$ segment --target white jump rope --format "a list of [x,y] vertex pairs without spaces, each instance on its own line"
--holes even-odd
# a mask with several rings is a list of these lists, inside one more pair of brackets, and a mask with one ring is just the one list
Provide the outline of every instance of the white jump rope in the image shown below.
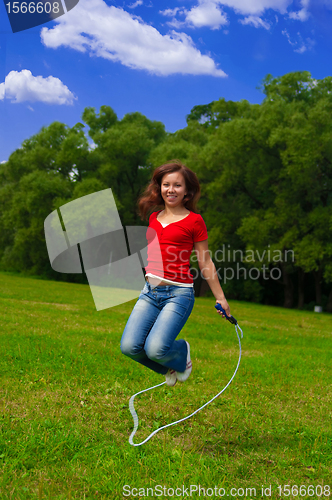
[[241,338],[243,338],[243,334],[242,330],[238,324],[236,319],[232,316],[228,317],[225,311],[220,304],[216,304],[215,308],[222,311],[228,321],[235,325],[235,330],[238,338],[239,344],[239,357],[237,365],[233,375],[225,387],[215,396],[201,407],[193,412],[193,413],[181,419],[171,423],[163,426],[159,428],[150,434],[145,440],[140,443],[135,444],[133,441],[134,436],[138,428],[139,420],[136,412],[134,406],[134,398],[138,395],[144,392],[148,391],[165,384],[166,381],[162,382],[162,383],[141,391],[135,394],[130,398],[129,403],[129,409],[133,418],[134,424],[134,428],[129,438],[129,443],[134,446],[140,446],[144,444],[155,435],[159,431],[166,428],[179,423],[191,417],[201,410],[215,399],[224,392],[229,385],[230,385],[236,374],[241,360],[241,343],[238,328],[241,332]]

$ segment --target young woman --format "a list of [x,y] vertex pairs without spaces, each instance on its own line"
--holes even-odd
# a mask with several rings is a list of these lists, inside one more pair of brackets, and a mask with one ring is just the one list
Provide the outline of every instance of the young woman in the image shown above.
[[194,247],[197,257],[200,270],[207,281],[216,299],[230,317],[230,309],[219,282],[215,267],[210,257],[208,249],[208,234],[202,217],[197,213],[196,205],[200,195],[200,187],[196,174],[180,162],[175,160],[156,168],[151,181],[139,202],[139,212],[142,219],[146,219],[148,213],[153,207],[164,206],[165,209],[154,212],[150,215],[147,233],[148,247],[148,265],[145,269],[146,273],[146,283],[126,325],[121,341],[121,349],[122,353],[156,372],[166,376],[166,383],[173,387],[178,380],[182,382],[188,378],[192,370],[189,342],[181,339],[175,340],[189,317],[194,305],[193,277],[190,272],[189,258]]

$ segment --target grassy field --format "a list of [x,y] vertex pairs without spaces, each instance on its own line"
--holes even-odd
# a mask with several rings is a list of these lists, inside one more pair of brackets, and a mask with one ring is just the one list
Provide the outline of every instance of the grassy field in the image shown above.
[[[163,381],[163,377],[152,372],[122,355],[120,349],[121,335],[135,301],[97,313],[88,286],[37,280],[0,272],[0,370],[1,374],[0,499],[111,499],[156,497],[164,499],[211,498],[328,498],[332,487],[332,372],[331,349],[332,316],[231,301],[231,310],[244,332],[242,361],[237,376],[227,391],[191,419],[160,432],[142,447],[132,447],[127,441],[134,425],[127,404],[132,394]],[[136,398],[135,405],[141,421],[134,442],[140,442],[156,428],[192,413],[221,390],[233,374],[238,358],[238,341],[233,327],[215,312],[213,299],[198,298],[191,316],[180,336],[190,342],[194,370],[187,381],[172,388],[165,385]]]

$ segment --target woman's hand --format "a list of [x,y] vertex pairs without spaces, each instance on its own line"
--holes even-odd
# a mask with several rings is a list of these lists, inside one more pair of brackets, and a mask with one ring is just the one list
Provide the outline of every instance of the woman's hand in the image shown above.
[[[231,316],[230,309],[229,305],[225,297],[224,299],[218,300],[216,300],[216,303],[218,303],[222,306],[225,311],[227,315],[227,316]],[[225,317],[225,316],[223,312],[219,310],[216,311],[219,313],[224,319]]]

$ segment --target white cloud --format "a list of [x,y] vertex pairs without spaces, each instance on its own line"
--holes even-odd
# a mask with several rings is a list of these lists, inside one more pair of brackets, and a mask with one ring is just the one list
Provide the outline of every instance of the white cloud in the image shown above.
[[187,26],[187,23],[184,21],[180,21],[175,18],[171,19],[173,20],[167,22],[166,24],[171,27],[177,29],[177,30]]
[[[289,9],[295,0],[190,0],[195,5],[189,10],[177,7],[173,9],[167,9],[158,12],[163,15],[173,17],[167,24],[177,29],[182,28],[186,26],[199,28],[204,27],[208,27],[219,30],[220,26],[228,24],[227,14],[222,9],[224,6],[234,10],[236,14],[246,16],[238,21],[242,24],[253,26],[257,28],[261,27],[267,30],[271,29],[271,23],[264,20],[260,17],[267,11],[272,10],[291,19],[302,21],[306,21],[310,16],[308,8],[311,0],[300,0],[302,9],[289,12]],[[186,16],[184,21],[177,18],[181,14]],[[319,0],[325,2],[330,2],[332,6],[332,0]],[[276,24],[278,21],[278,17],[275,13]]]
[[231,8],[240,14],[245,15],[258,15],[263,14],[265,10],[272,9],[281,13],[285,14],[289,6],[294,0],[209,0],[210,2]]
[[159,11],[159,13],[165,16],[172,17],[174,17],[180,9],[177,7],[173,9],[166,9],[163,11]]
[[282,31],[282,34],[287,38],[289,43],[293,46],[295,45],[295,43],[291,41],[290,35],[289,34],[287,30],[286,29]]
[[199,5],[191,9],[186,16],[186,20],[189,24],[199,28],[205,26],[209,27],[212,29],[218,29],[222,25],[228,24],[228,20],[226,15],[221,11],[218,5],[214,2],[204,0],[200,0]]
[[294,20],[305,21],[309,18],[310,15],[308,11],[304,9],[299,10],[301,11],[295,12],[290,12],[288,17]]
[[[266,10],[271,9],[279,12],[282,14],[286,14],[288,9],[294,1],[292,0],[209,0],[219,3],[220,5],[227,6],[234,9],[238,13],[246,15],[262,15]],[[311,0],[301,0],[301,4],[302,8],[298,11],[290,12],[289,17],[295,20],[306,21],[310,15],[308,8]]]
[[[270,29],[270,24],[258,17],[263,14],[266,10],[271,9],[283,14],[287,14],[287,8],[292,4],[293,0],[196,0],[196,5],[187,12],[186,21],[190,26],[200,27],[207,26],[213,29],[218,29],[221,25],[228,24],[227,14],[220,9],[223,7],[228,7],[234,10],[236,14],[244,15],[246,19],[239,21],[243,24],[249,24],[258,27],[262,27],[266,29]],[[172,25],[174,26],[180,22],[173,18]],[[305,2],[309,0],[301,0]]]
[[296,12],[291,12],[289,15],[290,18],[294,20],[298,20],[303,22],[307,20],[310,16],[310,14],[308,11],[310,0],[301,0],[302,9]]
[[172,17],[172,20],[167,22],[166,24],[171,27],[177,29],[182,29],[182,28],[187,26],[187,22],[185,21],[181,21],[175,18],[176,14],[184,16],[187,12],[187,10],[183,8],[179,8],[177,7],[173,9],[166,9],[162,11],[159,11],[159,15],[160,14],[167,17]]
[[298,31],[297,35],[298,39],[296,40],[292,39],[286,29],[282,31],[282,33],[287,39],[289,43],[293,48],[295,53],[296,52],[302,54],[308,50],[311,50],[315,44],[315,41],[307,37],[305,41],[304,41],[300,33]]
[[71,105],[76,98],[70,91],[67,86],[62,83],[61,80],[52,76],[45,78],[41,76],[33,76],[30,70],[25,69],[19,72],[17,71],[11,71],[6,77],[4,82],[0,84],[0,99],[8,98],[13,102],[19,103],[26,101],[35,102],[37,101],[49,104]]
[[227,76],[222,70],[217,68],[215,63],[211,57],[204,55],[195,47],[191,38],[184,33],[178,33],[174,31],[166,35],[162,35],[153,27],[145,23],[140,19],[131,15],[122,9],[107,5],[103,0],[81,0],[78,5],[64,16],[60,17],[54,21],[59,24],[52,28],[43,27],[41,31],[41,38],[46,47],[57,48],[61,46],[69,47],[83,53],[88,51],[90,55],[104,58],[115,62],[119,62],[128,67],[134,69],[146,70],[151,73],[164,76],[176,73],[198,75],[211,75],[221,77]]
[[[186,20],[189,25],[197,27],[209,26],[213,29],[217,29],[223,24],[227,24],[227,20],[226,13],[221,10],[222,7],[227,7],[233,9],[235,13],[246,17],[238,21],[244,24],[251,25],[257,28],[262,27],[270,30],[271,24],[261,19],[261,16],[269,9],[295,20],[306,21],[310,15],[308,9],[311,0],[301,0],[301,9],[297,11],[288,12],[288,10],[294,2],[294,0],[194,0],[191,1],[195,4],[186,14]],[[174,18],[171,26],[184,25]],[[174,12],[169,9],[163,12]],[[275,21],[278,22],[278,17]]]
[[307,49],[308,48],[304,45],[306,44],[301,45],[298,49],[294,49],[294,52],[296,52],[300,54],[304,53]]
[[252,16],[249,16],[244,19],[240,19],[239,22],[244,25],[251,25],[257,28],[263,27],[264,29],[269,30],[271,26],[269,23],[261,19],[260,17],[250,15]]
[[143,4],[143,0],[137,0],[137,1],[130,5],[128,7],[132,9],[136,8],[136,7],[141,5]]

